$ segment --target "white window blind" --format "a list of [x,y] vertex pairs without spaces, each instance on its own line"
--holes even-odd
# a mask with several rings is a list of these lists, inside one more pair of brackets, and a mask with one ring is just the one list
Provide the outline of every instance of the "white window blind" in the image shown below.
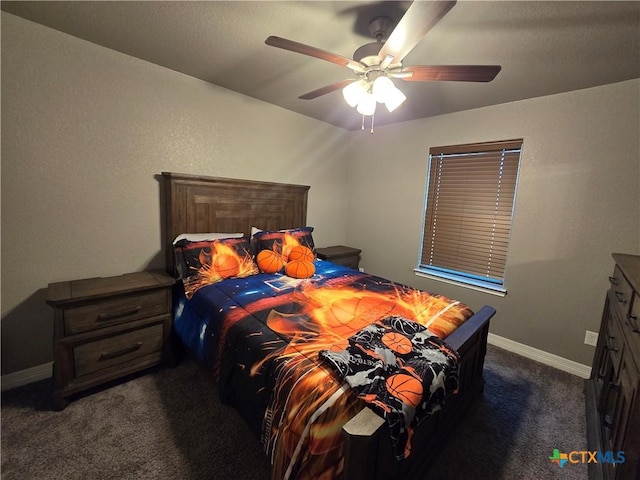
[[511,228],[522,140],[430,148],[429,166],[421,256],[417,271],[459,282],[497,290],[503,290],[506,259]]

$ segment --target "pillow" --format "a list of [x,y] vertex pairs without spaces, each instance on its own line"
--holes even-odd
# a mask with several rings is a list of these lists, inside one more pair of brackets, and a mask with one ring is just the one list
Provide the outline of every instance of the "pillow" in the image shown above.
[[212,241],[217,239],[228,238],[239,238],[245,235],[242,233],[184,233],[177,236],[173,241],[173,245],[175,245],[179,242],[184,240],[190,242],[208,241]]
[[224,238],[208,241],[189,242],[182,239],[174,248],[176,259],[176,267],[179,275],[183,282],[186,297],[190,299],[197,290],[207,285],[213,284],[228,278],[242,278],[259,273],[250,251],[249,241],[247,237],[239,238]]
[[280,272],[284,268],[285,263],[281,256],[277,253],[271,250],[266,249],[260,251],[256,256],[256,263],[260,272],[265,273],[271,274]]
[[309,262],[313,262],[315,259],[315,255],[313,251],[309,248],[305,246],[301,245],[296,245],[290,249],[287,259],[288,262],[299,260],[303,260]]
[[298,245],[304,246],[313,251],[315,247],[312,235],[313,227],[303,227],[300,228],[276,231],[260,231],[253,236],[256,246],[256,253],[266,249],[271,250],[277,253],[286,261],[292,248]]
[[300,279],[309,278],[314,275],[315,271],[315,266],[312,262],[305,260],[294,260],[290,261],[286,264],[285,271],[286,275],[290,277]]

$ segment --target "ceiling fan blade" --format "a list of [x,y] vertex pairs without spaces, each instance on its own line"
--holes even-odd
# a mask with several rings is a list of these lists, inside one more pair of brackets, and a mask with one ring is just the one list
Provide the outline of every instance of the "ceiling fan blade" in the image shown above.
[[[404,68],[399,76],[406,81],[456,81],[479,82],[491,82],[501,70],[501,66],[493,65],[456,65],[452,66],[444,65],[442,66],[411,66]],[[411,76],[405,76],[406,73],[411,73]]]
[[324,60],[328,62],[347,67],[356,72],[360,73],[364,72],[364,66],[358,62],[342,56],[291,40],[275,36],[269,36],[264,42],[268,45]]
[[329,85],[307,93],[298,97],[300,99],[308,100],[317,98],[318,97],[332,92],[343,88],[357,80],[355,79],[348,79]]
[[389,55],[393,57],[392,60],[386,60],[390,63],[400,63],[402,60],[429,31],[451,10],[456,3],[455,0],[449,1],[414,1],[393,31],[383,46],[379,53],[380,60],[384,61]]

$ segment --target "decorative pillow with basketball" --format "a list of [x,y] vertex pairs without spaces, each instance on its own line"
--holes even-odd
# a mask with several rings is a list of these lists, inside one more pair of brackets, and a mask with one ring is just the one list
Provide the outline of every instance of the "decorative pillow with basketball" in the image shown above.
[[309,278],[315,274],[315,262],[314,245],[312,234],[313,227],[305,227],[304,228],[276,231],[259,231],[253,235],[258,251],[256,262],[260,271],[264,273],[277,273],[283,270],[286,275],[297,279]]
[[288,276],[299,279],[309,278],[314,275],[315,271],[315,266],[312,261],[304,260],[293,260],[286,263],[285,272]]
[[265,230],[254,233],[253,238],[258,253],[263,250],[272,250],[279,254],[284,258],[288,258],[290,251],[293,247],[298,245],[307,247],[313,252],[315,247],[312,235],[313,227],[304,227],[300,228],[276,231],[269,231]]
[[285,262],[281,255],[272,250],[266,250],[266,249],[259,252],[256,257],[256,263],[260,272],[270,274],[276,273],[280,272],[284,268]]
[[315,272],[315,267],[314,263],[315,256],[312,250],[304,246],[299,245],[293,247],[290,251],[288,256],[286,257],[272,250],[261,250],[256,257],[256,262],[259,270],[263,273],[280,273],[284,268],[284,273],[291,277],[300,279],[305,278],[310,278]]
[[191,242],[184,240],[177,242],[174,246],[176,261],[176,268],[184,286],[186,295],[189,300],[197,290],[205,286],[230,278],[242,278],[259,273],[250,251],[250,245],[247,237],[240,238],[224,238],[208,241]]
[[302,245],[297,245],[292,247],[291,248],[287,256],[287,261],[300,261],[313,262],[315,259],[315,255],[312,249],[306,246]]

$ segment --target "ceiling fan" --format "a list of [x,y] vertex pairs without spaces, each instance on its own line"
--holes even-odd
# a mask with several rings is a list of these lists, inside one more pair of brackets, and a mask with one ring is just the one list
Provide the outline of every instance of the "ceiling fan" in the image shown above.
[[405,57],[417,44],[456,4],[455,0],[449,1],[414,1],[390,34],[387,34],[393,25],[391,19],[386,16],[373,17],[369,25],[369,29],[376,42],[366,44],[358,48],[351,59],[304,44],[276,36],[270,36],[264,41],[268,45],[313,57],[349,68],[355,73],[355,78],[340,81],[301,95],[300,99],[309,100],[342,89],[344,98],[350,106],[356,107],[358,112],[364,116],[374,115],[377,103],[384,103],[390,112],[396,109],[406,98],[402,92],[396,88],[390,78],[397,78],[406,81],[448,81],[489,82],[494,79],[502,67],[495,65],[471,65],[403,66],[402,61]]

